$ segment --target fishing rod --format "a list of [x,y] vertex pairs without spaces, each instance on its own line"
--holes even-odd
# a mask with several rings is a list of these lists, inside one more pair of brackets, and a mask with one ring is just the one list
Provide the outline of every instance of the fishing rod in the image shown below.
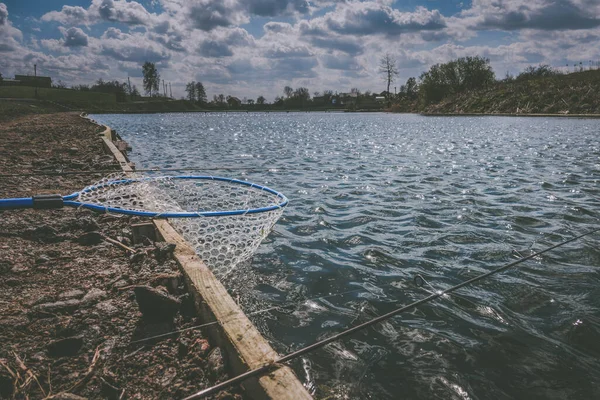
[[469,285],[506,270],[545,253],[600,231],[600,227],[559,243],[505,265],[483,274],[477,276],[444,290],[440,290],[433,293],[429,296],[404,306],[346,330],[281,357],[260,367],[253,369],[228,380],[198,392],[187,397],[183,400],[200,399],[234,385],[256,376],[261,375],[279,367],[281,363],[284,363],[345,337],[411,309],[431,301]]
[[[220,170],[235,171],[260,172],[273,172],[293,170],[297,172],[298,168],[269,166],[261,167],[220,167],[213,166],[209,167],[194,167],[172,168],[156,168],[134,169],[133,172],[161,172],[198,171]],[[23,173],[18,173],[0,174],[0,178],[24,177],[41,176],[55,176],[78,175],[89,175],[111,173],[119,173],[123,171],[116,166],[115,169],[80,170],[54,171],[39,171]],[[304,171],[311,171],[315,168],[303,168]]]

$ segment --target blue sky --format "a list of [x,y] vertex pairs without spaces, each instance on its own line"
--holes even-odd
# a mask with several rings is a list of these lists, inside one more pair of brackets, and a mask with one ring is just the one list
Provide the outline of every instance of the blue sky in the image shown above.
[[462,56],[482,55],[489,58],[498,77],[517,72],[532,64],[545,64],[564,69],[580,62],[587,66],[600,60],[600,0],[363,0],[0,0],[0,71],[6,78],[18,73],[33,73],[33,64],[37,64],[39,72],[70,85],[91,83],[99,78],[126,80],[128,76],[141,89],[141,64],[148,60],[156,63],[162,78],[171,83],[175,96],[183,96],[186,82],[193,80],[204,82],[210,97],[219,93],[251,98],[263,95],[269,100],[282,93],[283,86],[308,87],[311,93],[329,90],[345,92],[356,86],[361,90],[383,91],[384,85],[377,67],[379,58],[387,52],[396,60],[400,73],[394,85],[399,86],[412,76],[417,76],[432,65]]

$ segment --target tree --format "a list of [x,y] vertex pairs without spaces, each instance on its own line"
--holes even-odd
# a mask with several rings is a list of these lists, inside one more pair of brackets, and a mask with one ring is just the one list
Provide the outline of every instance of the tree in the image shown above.
[[250,105],[254,105],[254,100],[252,99],[247,99],[247,104]]
[[390,87],[391,83],[394,82],[395,78],[398,74],[398,71],[396,65],[396,60],[392,58],[390,54],[386,53],[380,60],[379,67],[379,71],[383,76],[385,82],[387,82],[387,91],[386,89],[388,99],[389,99]]
[[548,65],[540,65],[537,67],[533,66],[529,66],[522,72],[517,76],[516,80],[525,80],[541,78],[554,76],[559,75],[559,72],[554,70]]
[[419,96],[424,105],[437,102],[448,96],[467,90],[473,90],[486,87],[495,81],[495,74],[489,64],[490,60],[482,57],[477,56],[475,57],[465,57],[454,60],[444,64],[437,64],[431,67],[429,71],[422,73],[420,77]]
[[408,78],[405,85],[404,86],[404,93],[405,91],[407,97],[411,99],[415,99],[417,97],[418,93],[418,86],[416,80],[417,79],[413,77],[409,77],[411,78]]
[[158,72],[154,63],[146,61],[143,65],[142,70],[143,68],[143,84],[145,92],[151,96],[152,96],[154,90],[155,95],[158,93],[160,80],[160,76]]
[[195,85],[196,90],[196,98],[199,103],[205,103],[207,99],[207,97],[205,89],[202,83],[198,81]]
[[262,95],[258,97],[256,101],[256,104],[261,105],[265,104],[266,100],[265,97],[263,97]]
[[220,94],[217,96],[217,100],[219,104],[224,104],[226,99],[226,98],[224,94]]
[[293,88],[289,86],[285,86],[285,87],[283,91],[287,98],[290,98],[294,92],[294,90]]
[[140,94],[136,86],[137,85],[133,85],[131,89],[131,93],[130,94],[131,98],[141,97],[140,96]]
[[299,99],[305,101],[310,99],[310,94],[308,88],[302,87],[298,88],[293,92],[293,94],[294,98]]
[[189,81],[186,85],[185,92],[186,90],[188,100],[191,101],[195,101],[196,99],[196,82],[194,81],[190,82]]

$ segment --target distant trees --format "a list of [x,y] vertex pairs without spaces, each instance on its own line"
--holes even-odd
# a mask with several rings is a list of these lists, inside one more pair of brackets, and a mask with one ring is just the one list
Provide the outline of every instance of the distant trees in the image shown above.
[[187,99],[190,101],[196,101],[200,103],[205,103],[207,99],[206,91],[202,83],[193,81],[187,83],[185,90],[187,94]]
[[292,95],[294,91],[292,87],[286,85],[283,91],[287,98],[290,98]]
[[526,80],[546,77],[550,77],[555,76],[561,74],[548,65],[540,65],[538,66],[529,66],[514,79],[519,80]]
[[301,87],[296,89],[293,93],[293,97],[302,101],[305,101],[310,99],[310,94],[308,88],[304,87]]
[[95,82],[95,84],[88,89],[91,91],[106,93],[110,93],[115,94],[117,102],[122,102],[126,101],[126,95],[127,85],[126,83],[122,83],[116,80],[112,81],[105,81],[101,78]]
[[1,72],[0,74],[0,84],[1,86],[3,82],[3,78]]
[[406,83],[404,86],[404,91],[409,99],[415,99],[418,95],[418,87],[417,82],[415,77],[411,77],[409,78],[408,78]]
[[261,95],[257,98],[256,103],[256,104],[261,105],[265,104],[266,100],[264,96]]
[[196,82],[195,85],[196,91],[195,89],[196,94],[196,98],[199,103],[205,103],[207,99],[207,97],[205,89],[202,83],[200,82]]
[[390,86],[392,82],[394,82],[395,78],[398,74],[398,70],[396,66],[396,62],[388,52],[383,56],[382,56],[379,62],[379,73],[383,75],[384,80],[387,84],[387,91],[386,89],[388,100],[389,98],[390,90]]
[[142,69],[143,75],[143,85],[145,92],[151,96],[153,95],[157,95],[158,93],[160,81],[160,76],[156,67],[154,63],[147,61],[143,65]]
[[196,86],[194,81],[190,82],[189,81],[186,85],[185,92],[186,90],[188,100],[191,101],[195,101],[196,99]]
[[467,90],[479,89],[491,84],[495,81],[495,75],[490,65],[490,59],[477,56],[475,57],[465,57],[454,60],[444,64],[437,64],[431,67],[429,71],[422,73],[420,77],[419,96],[423,105],[439,102],[447,96]]
[[67,87],[67,86],[63,81],[59,79],[59,80],[52,84],[53,89],[54,88],[61,89],[66,89]]

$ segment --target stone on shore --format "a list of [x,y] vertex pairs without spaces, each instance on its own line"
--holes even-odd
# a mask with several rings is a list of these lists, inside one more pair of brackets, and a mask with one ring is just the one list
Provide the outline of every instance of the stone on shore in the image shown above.
[[181,301],[176,298],[149,286],[136,286],[134,289],[135,297],[141,312],[146,319],[158,321],[165,320],[171,320],[179,310],[181,303]]

